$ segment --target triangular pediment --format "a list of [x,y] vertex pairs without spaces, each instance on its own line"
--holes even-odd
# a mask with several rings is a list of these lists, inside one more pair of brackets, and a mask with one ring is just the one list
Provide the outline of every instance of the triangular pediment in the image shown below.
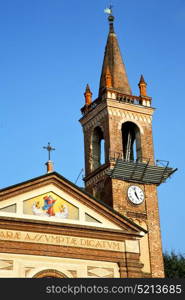
[[139,226],[118,214],[103,203],[95,199],[57,173],[51,173],[17,185],[0,190],[0,216],[5,217],[32,220],[37,220],[57,224],[69,224],[87,227],[92,227],[135,233],[139,234],[142,230]]

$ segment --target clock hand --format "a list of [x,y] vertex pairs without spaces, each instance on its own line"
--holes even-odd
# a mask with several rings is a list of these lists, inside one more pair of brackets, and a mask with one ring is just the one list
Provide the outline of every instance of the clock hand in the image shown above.
[[139,199],[137,194],[135,190],[135,194],[137,198],[138,199]]

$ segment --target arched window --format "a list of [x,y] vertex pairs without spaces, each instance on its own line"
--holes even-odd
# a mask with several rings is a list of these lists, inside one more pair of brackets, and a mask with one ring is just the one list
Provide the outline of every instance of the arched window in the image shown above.
[[100,163],[101,165],[105,163],[105,140],[103,139],[101,139],[100,144]]
[[92,170],[94,170],[98,168],[100,166],[105,163],[105,144],[103,132],[101,128],[100,127],[96,127],[93,132],[92,139]]
[[125,122],[122,126],[122,138],[123,152],[123,156],[126,161],[132,161],[136,160],[141,161],[142,159],[141,142],[140,131],[138,127],[135,123],[129,122]]
[[65,278],[68,277],[59,271],[54,269],[45,269],[47,270],[43,270],[34,275],[33,278]]

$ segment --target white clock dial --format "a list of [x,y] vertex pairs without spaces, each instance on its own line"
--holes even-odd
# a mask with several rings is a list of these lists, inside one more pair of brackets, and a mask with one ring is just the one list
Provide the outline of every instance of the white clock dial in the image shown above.
[[142,189],[138,186],[130,186],[128,189],[128,197],[131,202],[135,204],[141,204],[144,200],[144,193]]

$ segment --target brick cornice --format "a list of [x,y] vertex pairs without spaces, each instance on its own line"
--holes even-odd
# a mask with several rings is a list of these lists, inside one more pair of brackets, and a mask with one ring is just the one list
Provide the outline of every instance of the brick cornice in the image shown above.
[[0,217],[0,228],[3,229],[22,231],[42,233],[51,234],[56,234],[72,236],[92,238],[112,240],[123,241],[126,239],[135,239],[138,235],[132,232],[120,231],[120,230],[104,228],[85,226],[75,224],[55,223],[50,222],[46,221],[34,220],[5,217]]

